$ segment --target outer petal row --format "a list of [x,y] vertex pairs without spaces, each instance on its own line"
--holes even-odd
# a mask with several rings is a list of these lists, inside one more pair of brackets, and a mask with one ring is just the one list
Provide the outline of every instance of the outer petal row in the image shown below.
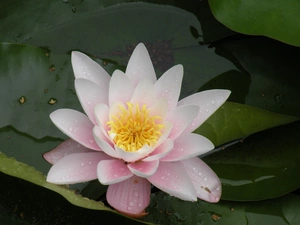
[[96,105],[102,103],[107,104],[108,95],[107,90],[100,87],[95,83],[87,79],[84,79],[80,78],[75,80],[75,86],[76,92],[82,107],[87,115],[93,123],[94,124],[96,124],[94,109]]
[[133,176],[132,172],[130,171],[124,161],[117,159],[112,159],[108,160],[103,160],[98,164],[97,169],[98,178],[101,184],[108,185],[117,183],[125,180]]
[[231,92],[228,90],[207,90],[209,91],[205,91],[194,94],[183,99],[178,102],[178,106],[187,105],[195,105],[199,106],[199,111],[196,117],[193,121],[184,132],[189,133],[195,130],[215,112],[227,99],[229,96]]
[[179,161],[179,163],[184,167],[192,182],[196,191],[197,197],[206,201],[211,202],[217,202],[220,200],[221,192],[221,183],[218,177],[211,168],[200,159],[197,157],[195,157],[190,159]]
[[107,194],[106,195],[108,203],[112,206],[118,211],[128,215],[137,217],[145,215],[145,213],[142,213],[147,206],[149,205],[150,201],[150,191],[151,187],[149,182],[145,179],[137,176],[132,176],[132,177],[122,182],[110,185],[107,190]]
[[214,146],[211,141],[204,137],[200,135],[192,133],[185,133],[187,134],[183,134],[176,139],[174,141],[174,147],[170,153],[160,160],[163,161],[177,161],[186,159],[194,157],[205,153],[213,149],[215,147]]
[[71,154],[61,159],[52,166],[48,173],[47,178],[47,182],[58,184],[71,184],[89,181],[92,180],[97,179],[97,166],[100,161],[111,158],[105,154],[101,152],[89,152],[87,153],[77,153]]
[[47,152],[43,154],[44,159],[50,163],[53,164],[60,160],[62,158],[68,155],[76,153],[93,152],[95,151],[85,147],[72,139],[68,139],[60,144],[56,147],[50,151]]
[[169,162],[171,163],[164,162],[160,162],[159,166],[156,173],[153,175],[147,178],[152,184],[163,191],[168,193],[173,196],[177,197],[184,200],[191,201],[196,201],[197,199],[194,187],[182,166],[179,163],[175,162]]
[[82,53],[77,51],[73,51],[71,56],[71,60],[74,73],[76,79],[81,78],[87,79],[97,84],[101,89],[108,90],[108,86],[110,78],[109,74],[97,63],[91,59],[86,55]]
[[100,150],[99,146],[97,144],[94,140],[93,134],[92,131],[94,125],[89,119],[86,115],[78,111],[70,109],[58,109],[50,114],[50,117],[53,123],[64,133],[77,142],[88,148],[95,150]]
[[174,140],[175,139],[183,133],[184,131],[190,124],[195,118],[197,116],[199,109],[200,108],[196,105],[183,105],[185,106],[180,106],[170,111],[169,112],[166,119],[167,120],[171,122],[173,126],[171,131],[169,137],[170,138]]

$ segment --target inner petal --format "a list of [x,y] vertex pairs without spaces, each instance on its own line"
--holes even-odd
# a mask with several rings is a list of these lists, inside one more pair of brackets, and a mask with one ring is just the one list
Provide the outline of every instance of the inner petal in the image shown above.
[[159,116],[154,115],[150,115],[149,110],[146,104],[140,106],[138,103],[134,104],[130,102],[127,102],[126,105],[120,104],[118,106],[118,110],[114,110],[114,115],[110,115],[111,120],[107,122],[108,128],[109,128],[108,133],[112,138],[115,145],[127,152],[135,152],[142,148],[145,145],[152,147],[155,145],[162,134],[162,130],[164,127],[163,123],[163,119]]

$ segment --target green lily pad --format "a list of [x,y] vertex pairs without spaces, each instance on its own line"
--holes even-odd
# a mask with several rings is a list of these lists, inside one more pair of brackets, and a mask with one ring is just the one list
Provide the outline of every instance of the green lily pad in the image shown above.
[[[237,97],[234,101],[247,104],[274,112],[296,116],[300,116],[300,109],[299,105],[300,91],[299,87],[300,79],[299,73],[300,69],[300,49],[265,37],[251,37],[243,36],[237,39],[229,39],[219,42],[215,46],[218,53],[231,61],[236,63],[237,67],[242,71],[243,75],[237,75],[234,77],[227,76],[227,82],[224,82],[225,78],[223,79],[215,78],[216,81],[221,80],[217,83],[209,82],[209,88],[228,88],[234,91],[243,84],[243,90],[248,90],[243,103]],[[251,82],[247,88],[243,82],[247,76]],[[244,93],[238,92],[239,96]]]
[[196,128],[195,132],[203,135],[209,139],[213,142],[215,146],[219,146],[228,142],[238,139],[243,138],[251,134],[268,129],[274,127],[293,122],[299,120],[299,118],[291,116],[283,115],[264,110],[250,106],[245,105],[231,102],[225,102],[216,112],[197,129]]
[[188,225],[192,224],[207,225],[262,225],[266,224],[281,225],[298,225],[300,218],[300,196],[293,194],[289,194],[279,198],[256,202],[241,202],[223,201],[223,200],[216,204],[208,203],[203,201],[193,202],[186,202],[159,192],[152,195],[149,215],[143,220],[166,225]]
[[223,0],[208,0],[213,14],[216,18],[218,20],[226,26],[237,32],[250,35],[263,35],[296,46],[300,46],[300,32],[299,17],[300,13],[299,2],[296,0],[274,1],[270,0],[261,1],[257,0],[248,0],[244,1],[236,0],[229,1]]
[[300,121],[257,133],[250,136],[241,142],[224,149],[220,151],[205,157],[203,159],[216,173],[221,179],[223,190],[222,199],[242,201],[249,201],[273,198],[286,194],[300,187],[300,180],[297,178],[300,170],[300,145],[297,141],[300,137]]
[[[196,16],[186,11],[175,7],[164,5],[158,5],[146,3],[132,3],[130,4],[122,4],[105,8],[96,12],[90,12],[54,27],[47,30],[42,29],[33,35],[27,40],[24,43],[36,46],[47,46],[52,52],[61,54],[76,49],[90,54],[98,58],[115,61],[122,65],[126,65],[131,54],[137,43],[142,42],[146,45],[158,75],[159,76],[168,69],[176,64],[183,64],[185,72],[181,97],[186,96],[197,91],[200,86],[221,73],[231,70],[237,70],[232,62],[216,54],[214,48],[198,44],[203,41],[201,26]],[[195,35],[196,32],[199,36]]]
[[[0,190],[1,193],[7,193],[4,195],[0,195],[0,205],[4,204],[6,207],[10,208],[10,212],[18,213],[24,220],[33,223],[39,221],[40,224],[83,224],[90,220],[89,224],[99,223],[107,218],[113,223],[132,224],[144,224],[136,220],[130,219],[105,206],[102,202],[98,202],[85,198],[64,186],[57,185],[46,182],[45,177],[43,174],[37,171],[32,167],[5,156],[4,154],[0,152],[0,179],[2,184],[5,183],[5,185],[1,185]],[[3,217],[7,220],[9,219],[0,211],[0,218]],[[52,190],[48,192],[46,189]]]
[[[70,55],[55,55],[50,53],[46,50],[34,47],[24,45],[4,43],[0,43],[0,110],[0,128],[10,125],[15,127],[18,130],[37,138],[42,138],[48,136],[66,138],[52,123],[49,117],[50,113],[59,108],[71,108],[81,110],[81,107],[75,93],[74,84],[74,77],[70,61]],[[111,72],[120,67],[114,64],[109,63],[105,63],[104,68]],[[97,62],[103,64],[102,60],[97,60]]]

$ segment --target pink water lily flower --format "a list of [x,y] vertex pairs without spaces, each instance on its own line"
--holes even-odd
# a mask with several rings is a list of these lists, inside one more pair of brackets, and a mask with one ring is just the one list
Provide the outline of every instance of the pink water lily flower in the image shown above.
[[75,77],[75,89],[85,114],[71,109],[59,109],[50,114],[50,118],[57,127],[70,138],[51,151],[44,154],[44,158],[53,165],[47,176],[47,181],[56,184],[72,184],[97,179],[104,185],[109,185],[106,196],[109,204],[118,211],[131,216],[143,215],[145,208],[149,205],[150,199],[151,184],[163,191],[181,199],[189,201],[195,201],[199,198],[209,202],[218,202],[221,195],[221,183],[216,174],[197,156],[212,150],[215,146],[206,138],[192,132],[197,128],[223,104],[231,92],[227,90],[211,90],[197,93],[178,101],[183,77],[183,65],[177,65],[169,69],[157,80],[155,72],[149,55],[144,45],[140,42],[134,50],[130,59],[125,73],[117,69],[111,76],[100,66],[85,55],[79,52],[72,52],[72,64]]

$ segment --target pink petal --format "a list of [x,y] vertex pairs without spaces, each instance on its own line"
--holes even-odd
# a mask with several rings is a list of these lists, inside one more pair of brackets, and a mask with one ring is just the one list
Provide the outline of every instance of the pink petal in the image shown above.
[[186,159],[194,157],[205,153],[215,148],[211,141],[204,137],[200,135],[192,133],[187,133],[180,136],[176,139],[174,141],[174,147],[172,151],[167,155],[163,158],[162,157],[161,161],[177,161]]
[[150,193],[151,185],[146,179],[135,176],[134,176],[122,182],[115,184],[110,185],[107,190],[107,194],[106,195],[108,203],[118,211],[127,214],[139,214],[144,211],[145,208],[149,205],[150,201]]
[[162,98],[160,99],[159,99],[150,107],[149,108],[149,115],[152,116],[158,116],[163,120],[164,120],[168,110],[168,104],[166,99]]
[[189,133],[195,130],[215,112],[227,99],[229,96],[231,92],[228,90],[207,90],[209,91],[205,91],[194,94],[183,99],[178,102],[178,106],[185,105],[193,104],[199,106],[199,111],[197,116],[184,132]]
[[162,158],[168,154],[173,148],[174,144],[172,139],[167,139],[158,147],[147,157],[142,160],[143,161],[147,162],[155,160],[158,160]]
[[120,101],[124,103],[129,102],[135,89],[131,81],[123,72],[119,70],[115,70],[110,81],[109,90],[109,103],[110,107],[114,102],[120,102]]
[[144,178],[148,177],[152,175],[156,172],[157,168],[158,168],[159,162],[157,159],[156,161],[152,161],[148,162],[139,161],[134,163],[131,163],[127,165],[130,171],[136,175],[140,177],[144,177]]
[[133,176],[132,172],[130,171],[124,161],[117,159],[113,159],[109,160],[104,160],[100,161],[97,167],[97,171],[99,182],[105,185],[114,184],[125,180]]
[[181,89],[181,85],[183,76],[183,66],[181,65],[176,65],[171,68],[162,75],[157,81],[154,86],[157,94],[158,98],[162,97],[167,99],[168,101],[168,108],[172,108],[176,107],[180,93]]
[[123,159],[124,161],[129,162],[134,162],[144,158],[150,154],[154,149],[146,144],[141,148],[135,152],[128,152],[122,149],[117,146],[115,146],[115,148],[117,152],[119,157]]
[[146,48],[143,43],[141,43],[136,46],[130,58],[126,69],[126,73],[125,74],[129,77],[135,87],[141,80],[142,80],[146,79],[151,81],[153,84],[156,80],[156,75],[150,57]]
[[93,123],[96,124],[96,122],[94,110],[95,106],[100,103],[104,103],[107,104],[108,98],[108,94],[106,89],[101,88],[95,83],[89,80],[80,78],[75,80],[75,87],[77,95],[82,106],[85,112]]
[[109,80],[110,82],[110,77],[108,73],[98,64],[86,55],[80,52],[74,51],[73,51],[71,56],[71,60],[74,73],[75,77],[78,78],[82,78],[90,80],[99,85],[101,89],[108,90]]
[[147,107],[151,107],[157,100],[157,99],[153,84],[148,80],[143,80],[139,83],[138,83],[135,89],[131,99],[130,102],[134,104],[138,103],[141,107],[142,106],[146,103]]
[[154,147],[155,148],[159,147],[169,136],[171,131],[172,131],[173,126],[169,121],[165,121],[164,123],[164,127],[162,133],[162,134],[158,140]]
[[171,122],[172,122],[173,127],[170,133],[169,138],[175,139],[184,132],[184,131],[190,124],[195,118],[197,116],[199,109],[199,107],[195,105],[183,105],[185,106],[180,106],[170,111],[166,119],[167,120]]
[[99,104],[95,106],[94,111],[95,116],[97,124],[105,130],[107,131],[108,130],[108,126],[107,123],[109,120],[109,107],[105,104]]
[[71,184],[89,181],[92,180],[97,179],[97,165],[101,160],[105,160],[110,158],[105,154],[101,152],[89,152],[87,153],[77,153],[71,154],[61,159],[52,166],[48,173],[47,178],[47,182],[58,184]]
[[178,162],[181,163],[184,167],[193,184],[196,191],[197,197],[206,201],[211,202],[217,202],[220,200],[221,192],[221,183],[218,177],[211,168],[200,159],[198,157],[194,157],[194,158],[189,159]]
[[115,158],[120,158],[118,153],[115,150],[110,144],[106,137],[98,126],[96,126],[93,128],[93,132],[94,138],[97,144],[101,149],[104,152],[108,155]]
[[53,123],[64,133],[77,142],[88,148],[95,150],[100,150],[99,146],[98,146],[94,140],[93,136],[92,131],[94,125],[89,119],[86,115],[78,111],[70,109],[58,109],[50,114],[50,117]]
[[68,155],[76,153],[90,152],[94,152],[94,151],[90,149],[85,147],[72,139],[67,139],[69,140],[64,141],[56,147],[50,151],[47,152],[43,154],[44,159],[50,163],[53,164],[55,163],[62,158]]
[[183,168],[180,163],[174,162],[167,163],[165,162],[160,162],[159,166],[156,173],[147,179],[155,186],[165,192],[170,194],[171,195],[179,198],[183,200],[192,201],[196,201],[197,199],[194,187],[188,176]]
[[112,104],[109,109],[109,120],[112,120],[113,118],[113,116],[117,116],[118,117],[120,113],[121,115],[122,111],[120,108],[120,107],[126,109],[127,109],[127,105],[125,103],[121,102],[116,102],[112,103]]

